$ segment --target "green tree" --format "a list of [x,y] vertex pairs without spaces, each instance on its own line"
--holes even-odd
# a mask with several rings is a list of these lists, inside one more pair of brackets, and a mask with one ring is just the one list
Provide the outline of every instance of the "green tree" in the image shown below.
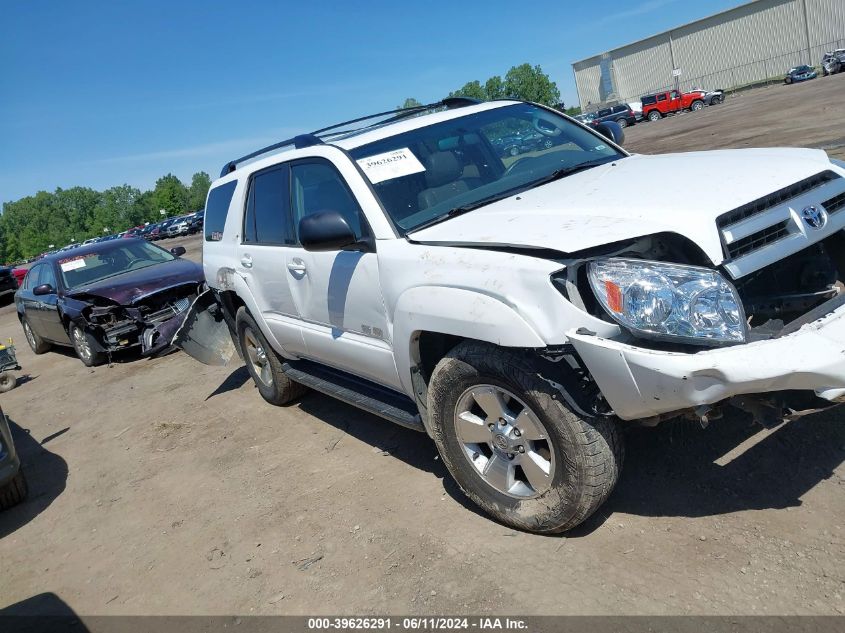
[[189,188],[189,195],[188,204],[189,210],[194,211],[199,210],[204,208],[208,192],[211,185],[211,178],[206,172],[202,171],[193,174],[191,184]]
[[102,192],[100,203],[95,211],[95,219],[91,226],[90,235],[101,235],[107,232],[114,232],[121,231],[141,223],[146,219],[139,211],[136,204],[141,195],[140,190],[125,184],[120,186],[113,187]]
[[159,210],[164,208],[167,217],[186,213],[188,209],[188,190],[182,182],[175,176],[169,173],[158,179],[152,197],[153,205]]
[[504,79],[504,91],[507,96],[551,106],[557,105],[560,101],[560,92],[555,83],[544,73],[539,65],[533,66],[526,63],[512,67],[507,73]]
[[412,97],[408,97],[410,98],[406,98],[402,105],[396,107],[396,109],[410,108],[414,107],[418,107],[424,105],[419,101]]
[[448,97],[466,97],[479,100],[487,100],[487,95],[484,88],[483,88],[478,80],[474,80],[466,83],[464,86],[457,90],[449,93]]
[[486,99],[491,100],[504,98],[506,96],[503,82],[500,76],[496,75],[491,77],[485,82],[484,89],[486,95]]

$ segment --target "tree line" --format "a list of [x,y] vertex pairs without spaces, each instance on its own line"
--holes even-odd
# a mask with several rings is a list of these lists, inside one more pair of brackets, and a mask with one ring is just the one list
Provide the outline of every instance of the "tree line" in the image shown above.
[[186,185],[176,176],[168,174],[158,179],[153,190],[144,191],[126,184],[99,191],[86,187],[58,188],[53,192],[40,191],[34,195],[3,204],[3,212],[0,216],[0,262],[11,262],[32,257],[53,247],[57,248],[73,242],[80,242],[88,238],[121,231],[148,222],[152,222],[202,209],[211,183],[211,177],[203,171],[193,174],[190,185]]
[[[572,115],[580,114],[580,107],[565,108],[558,87],[542,69],[540,65],[531,66],[527,63],[512,67],[503,77],[496,75],[490,77],[483,83],[478,80],[469,81],[459,88],[449,93],[447,97],[466,97],[484,101],[507,98],[513,98],[538,103],[552,107]],[[399,108],[406,108],[424,105],[418,100],[412,97],[407,99]]]

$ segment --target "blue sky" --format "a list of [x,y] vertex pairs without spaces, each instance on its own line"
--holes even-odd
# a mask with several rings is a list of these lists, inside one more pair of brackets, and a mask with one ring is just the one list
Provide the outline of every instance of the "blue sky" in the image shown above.
[[215,178],[225,161],[291,135],[364,114],[392,108],[411,96],[428,103],[474,79],[483,80],[521,63],[539,64],[557,83],[567,104],[578,103],[570,62],[739,4],[739,0],[632,0],[610,3],[601,11],[593,3],[543,0],[464,2],[434,0],[397,2],[174,1],[44,2],[35,0],[7,2],[0,7],[0,201],[9,201],[44,190],[81,185],[102,189],[125,183],[150,189],[158,177],[170,172],[187,181],[194,171],[205,170]]

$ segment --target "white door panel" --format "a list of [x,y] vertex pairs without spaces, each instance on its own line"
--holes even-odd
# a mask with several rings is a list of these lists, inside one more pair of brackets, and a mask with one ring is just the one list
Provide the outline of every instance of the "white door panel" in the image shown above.
[[260,316],[282,348],[278,351],[284,354],[297,355],[305,351],[301,332],[296,320],[299,316],[287,278],[286,261],[291,249],[287,247],[252,244],[240,244],[236,259],[237,272],[244,280],[258,308]]
[[303,249],[291,249],[286,266],[293,299],[302,320],[302,331],[307,350],[307,356],[331,366],[360,375],[387,386],[396,387],[400,385],[393,357],[387,321],[379,281],[377,254],[351,251],[329,252],[308,252]]

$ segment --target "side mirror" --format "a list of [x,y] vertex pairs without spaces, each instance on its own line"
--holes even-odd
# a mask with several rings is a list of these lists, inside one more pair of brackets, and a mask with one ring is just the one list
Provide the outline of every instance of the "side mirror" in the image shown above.
[[623,129],[617,122],[613,121],[600,122],[596,127],[597,131],[611,141],[620,146],[624,145],[625,135]]
[[299,239],[305,250],[318,252],[340,250],[356,243],[356,238],[352,230],[344,217],[336,211],[323,211],[302,217],[299,223]]
[[172,248],[171,247],[170,252],[171,254],[176,257],[180,257],[186,253],[186,249],[182,246],[176,246]]
[[33,290],[33,295],[40,296],[54,294],[55,292],[54,288],[49,284],[43,284],[36,286]]

